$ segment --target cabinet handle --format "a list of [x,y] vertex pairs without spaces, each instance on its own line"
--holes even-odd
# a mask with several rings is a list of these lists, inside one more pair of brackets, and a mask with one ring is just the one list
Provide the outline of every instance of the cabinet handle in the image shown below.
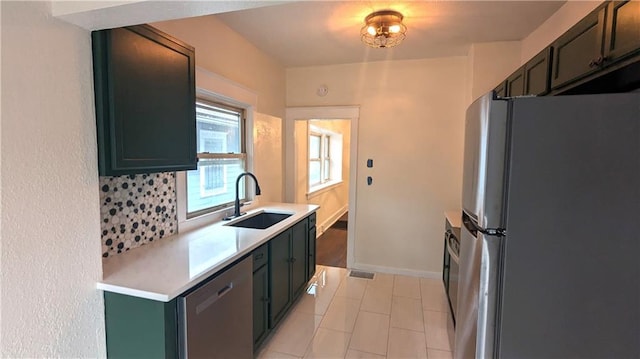
[[293,257],[289,259],[289,261],[290,263],[294,263],[296,260],[296,258],[293,258]]
[[601,66],[604,62],[608,60],[609,59],[605,56],[601,56],[596,59],[596,64],[597,66]]
[[258,260],[263,258],[264,254],[265,253],[261,253],[257,255],[254,257],[254,260]]
[[609,59],[605,56],[600,56],[595,59],[591,60],[589,63],[589,67],[593,68],[594,67],[601,66],[604,62],[608,60]]

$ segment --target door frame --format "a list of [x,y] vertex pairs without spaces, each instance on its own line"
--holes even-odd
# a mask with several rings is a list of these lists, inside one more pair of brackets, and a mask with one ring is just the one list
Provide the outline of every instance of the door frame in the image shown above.
[[296,185],[295,176],[297,172],[297,154],[295,150],[295,125],[294,121],[301,120],[350,120],[350,126],[349,194],[348,213],[347,254],[347,268],[351,268],[355,264],[354,251],[356,228],[356,219],[357,167],[357,157],[359,110],[359,106],[324,106],[320,107],[290,107],[286,108],[285,122],[285,170],[284,193],[286,202],[295,202]]

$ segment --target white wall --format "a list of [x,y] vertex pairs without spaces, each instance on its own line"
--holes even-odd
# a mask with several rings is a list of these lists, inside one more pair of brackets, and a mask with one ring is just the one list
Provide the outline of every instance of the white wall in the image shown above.
[[521,65],[520,60],[521,45],[519,41],[479,43],[471,45],[468,57],[468,71],[467,84],[470,95],[467,99],[469,104],[479,97],[498,86],[499,82],[503,81]]
[[51,18],[48,2],[2,2],[2,139],[1,143],[2,169],[2,240],[1,265],[2,293],[0,334],[1,344],[0,357],[105,357],[103,300],[95,285],[101,277],[101,264],[96,133],[93,100],[90,35],[88,31]]
[[151,25],[180,39],[196,48],[196,65],[246,87],[258,95],[257,112],[283,118],[285,106],[285,68],[275,60],[259,50],[249,42],[213,16],[204,16],[156,23]]
[[261,203],[270,202],[283,202],[283,181],[284,169],[283,146],[283,127],[281,118],[257,113],[254,117],[253,133],[254,151],[254,173],[258,179],[261,187],[261,196],[257,197]]
[[[316,221],[318,230],[317,235],[319,236],[337,220],[342,215],[348,210],[349,194],[350,130],[351,124],[349,120],[314,120],[310,121],[302,120],[296,120],[295,125],[296,170],[296,193],[295,202],[320,205],[317,215]],[[317,127],[343,135],[342,148],[342,183],[320,191],[308,197],[307,195],[308,187],[308,128],[309,122]]]
[[[444,217],[443,211],[460,207],[463,124],[465,105],[465,57],[385,62],[287,69],[287,106],[360,105],[357,159],[357,178],[351,178],[351,185],[357,185],[356,223],[354,250],[356,267],[369,269],[437,276],[441,270]],[[326,97],[317,97],[315,88],[324,83],[330,89]],[[368,157],[374,160],[374,169],[365,168]],[[373,176],[373,185],[368,187],[365,180],[368,175]]]

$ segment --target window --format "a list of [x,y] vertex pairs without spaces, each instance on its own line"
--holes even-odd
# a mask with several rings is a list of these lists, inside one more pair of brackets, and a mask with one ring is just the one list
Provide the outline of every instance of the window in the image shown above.
[[[197,170],[187,171],[186,175],[187,191],[187,218],[189,218],[224,207],[234,202],[235,198],[235,181],[238,175],[245,171],[246,161],[243,110],[198,99],[196,103],[196,113],[198,164]],[[245,199],[244,182],[240,183],[239,195],[241,199]]]
[[330,141],[330,134],[311,133],[309,140],[309,185],[312,187],[316,185],[325,183],[329,181],[331,172],[330,165],[331,160],[329,155],[330,153],[329,145]]
[[339,182],[342,180],[342,135],[310,124],[309,129],[309,192],[315,191]]

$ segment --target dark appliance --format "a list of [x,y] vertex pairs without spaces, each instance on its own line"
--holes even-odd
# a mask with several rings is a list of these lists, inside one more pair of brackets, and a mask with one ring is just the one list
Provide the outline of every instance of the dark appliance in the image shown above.
[[461,215],[460,211],[445,212],[444,258],[443,259],[443,282],[448,301],[449,309],[447,325],[449,341],[451,348],[453,348],[455,335],[455,315],[458,297],[459,252],[459,243]]

